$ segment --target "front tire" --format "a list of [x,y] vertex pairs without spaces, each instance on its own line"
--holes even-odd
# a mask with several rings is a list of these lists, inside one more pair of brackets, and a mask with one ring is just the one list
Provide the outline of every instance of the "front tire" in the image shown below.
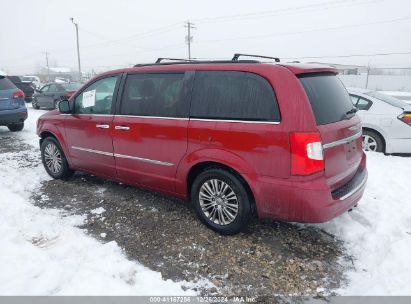
[[363,138],[362,146],[364,151],[383,152],[384,152],[384,143],[382,138],[376,133],[371,131],[365,130],[363,131],[362,140]]
[[18,132],[23,130],[24,128],[24,123],[14,123],[16,124],[11,124],[7,126],[10,131],[13,132]]
[[198,175],[193,184],[191,190],[191,198],[197,215],[202,222],[212,229],[224,235],[230,235],[238,233],[247,225],[251,212],[251,203],[250,198],[242,181],[235,175],[223,169],[216,168],[207,170]]
[[70,169],[66,158],[62,149],[60,145],[56,139],[52,137],[47,137],[42,141],[41,148],[41,156],[44,167],[49,175],[55,179],[63,179],[71,176],[75,172]]

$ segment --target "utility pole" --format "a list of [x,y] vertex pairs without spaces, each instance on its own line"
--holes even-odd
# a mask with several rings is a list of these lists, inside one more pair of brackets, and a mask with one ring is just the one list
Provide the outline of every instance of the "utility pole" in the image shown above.
[[82,82],[82,75],[81,71],[80,56],[79,39],[78,27],[78,23],[76,23],[74,22],[74,18],[70,18],[71,22],[75,25],[76,30],[77,48],[78,65],[79,81],[80,82]]
[[48,57],[49,54],[46,50],[44,53],[46,58],[47,72],[48,77],[47,78],[47,82],[50,82],[50,71]]
[[188,59],[191,60],[191,43],[193,39],[193,37],[191,35],[191,29],[195,29],[196,27],[192,26],[195,25],[189,21],[188,20],[186,24],[187,25],[183,26],[187,28],[187,32],[186,41],[188,45]]
[[368,86],[369,77],[370,69],[370,63],[368,62],[367,72],[366,79],[366,83],[365,87],[367,90]]

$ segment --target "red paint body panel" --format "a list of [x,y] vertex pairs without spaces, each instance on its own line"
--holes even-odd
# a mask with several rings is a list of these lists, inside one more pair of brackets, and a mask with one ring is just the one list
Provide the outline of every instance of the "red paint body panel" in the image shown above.
[[113,145],[116,154],[120,154],[169,163],[171,165],[160,165],[142,161],[138,161],[128,158],[116,157],[117,177],[128,184],[142,185],[152,189],[169,192],[175,192],[176,177],[176,173],[179,163],[186,153],[187,149],[187,130],[188,120],[166,119],[162,119],[146,117],[137,117],[115,116],[114,121],[115,126],[119,125],[129,127],[130,131],[114,130],[114,136]]
[[[63,115],[66,116],[65,122],[66,140],[68,144],[69,157],[73,166],[81,170],[112,179],[116,178],[116,169],[114,155],[105,155],[77,149],[81,148],[99,151],[103,151],[109,154],[113,154],[112,133],[112,124],[113,116],[75,115]],[[106,129],[96,127],[99,125],[107,125],[111,127]]]
[[[329,220],[352,207],[361,198],[365,184],[345,200],[334,200],[331,192],[347,183],[358,171],[365,170],[365,156],[361,148],[361,139],[345,144],[324,149],[325,170],[306,176],[292,176],[291,169],[290,132],[319,132],[323,144],[328,144],[351,136],[359,132],[359,119],[355,116],[351,119],[318,127],[308,98],[296,75],[321,72],[336,73],[332,67],[294,64],[214,64],[157,65],[117,70],[102,74],[96,77],[125,73],[187,71],[240,71],[254,73],[266,79],[274,89],[281,116],[280,123],[263,123],[216,121],[196,119],[181,119],[112,115],[60,115],[56,110],[40,117],[37,133],[52,132],[60,142],[72,168],[181,197],[188,198],[187,179],[190,171],[195,165],[205,162],[220,163],[238,172],[248,184],[254,197],[259,216],[299,222],[321,222]],[[106,152],[106,155],[79,150],[72,147],[79,147]],[[97,124],[108,124],[108,129],[95,128]],[[130,130],[116,130],[115,126],[127,126]],[[80,93],[81,89],[70,98],[71,102]]]

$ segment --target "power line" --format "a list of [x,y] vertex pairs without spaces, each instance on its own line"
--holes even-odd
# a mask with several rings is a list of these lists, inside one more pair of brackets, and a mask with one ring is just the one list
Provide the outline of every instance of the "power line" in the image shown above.
[[360,5],[367,4],[384,1],[385,0],[375,0],[361,1],[361,2],[354,0],[337,0],[335,1],[331,1],[318,3],[314,4],[290,7],[282,8],[274,10],[254,12],[250,13],[238,14],[222,16],[214,17],[209,17],[197,19],[193,20],[197,23],[224,22],[230,21],[234,21],[258,18],[292,14],[304,12],[308,10],[315,11],[327,9],[331,9],[335,8]]
[[[124,38],[116,39],[109,40],[92,44],[82,46],[82,50],[101,46],[120,43],[127,41],[142,39],[149,37],[166,33],[172,31],[176,29],[181,25],[182,21],[177,23],[171,24],[166,26],[154,29],[149,31],[131,35]],[[65,48],[63,49],[53,49],[52,52],[65,52],[72,51],[72,49]],[[90,34],[101,37],[101,35],[93,33],[81,27],[79,29],[89,33]]]
[[411,17],[406,17],[402,18],[388,20],[385,20],[373,22],[347,25],[332,27],[300,31],[277,33],[266,34],[238,37],[207,40],[198,41],[195,43],[223,42],[226,42],[240,40],[260,39],[263,38],[279,36],[283,36],[309,33],[325,31],[338,30],[348,28],[353,28],[372,25],[391,23],[410,20]]

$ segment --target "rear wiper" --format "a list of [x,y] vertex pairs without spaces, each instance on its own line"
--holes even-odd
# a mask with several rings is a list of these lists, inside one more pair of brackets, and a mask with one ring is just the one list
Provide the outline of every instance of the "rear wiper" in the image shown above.
[[346,119],[350,118],[353,116],[350,114],[355,114],[358,110],[358,108],[354,107],[353,108],[346,112],[344,116]]
[[354,107],[345,113],[347,114],[345,115],[355,114],[358,110],[358,108]]

